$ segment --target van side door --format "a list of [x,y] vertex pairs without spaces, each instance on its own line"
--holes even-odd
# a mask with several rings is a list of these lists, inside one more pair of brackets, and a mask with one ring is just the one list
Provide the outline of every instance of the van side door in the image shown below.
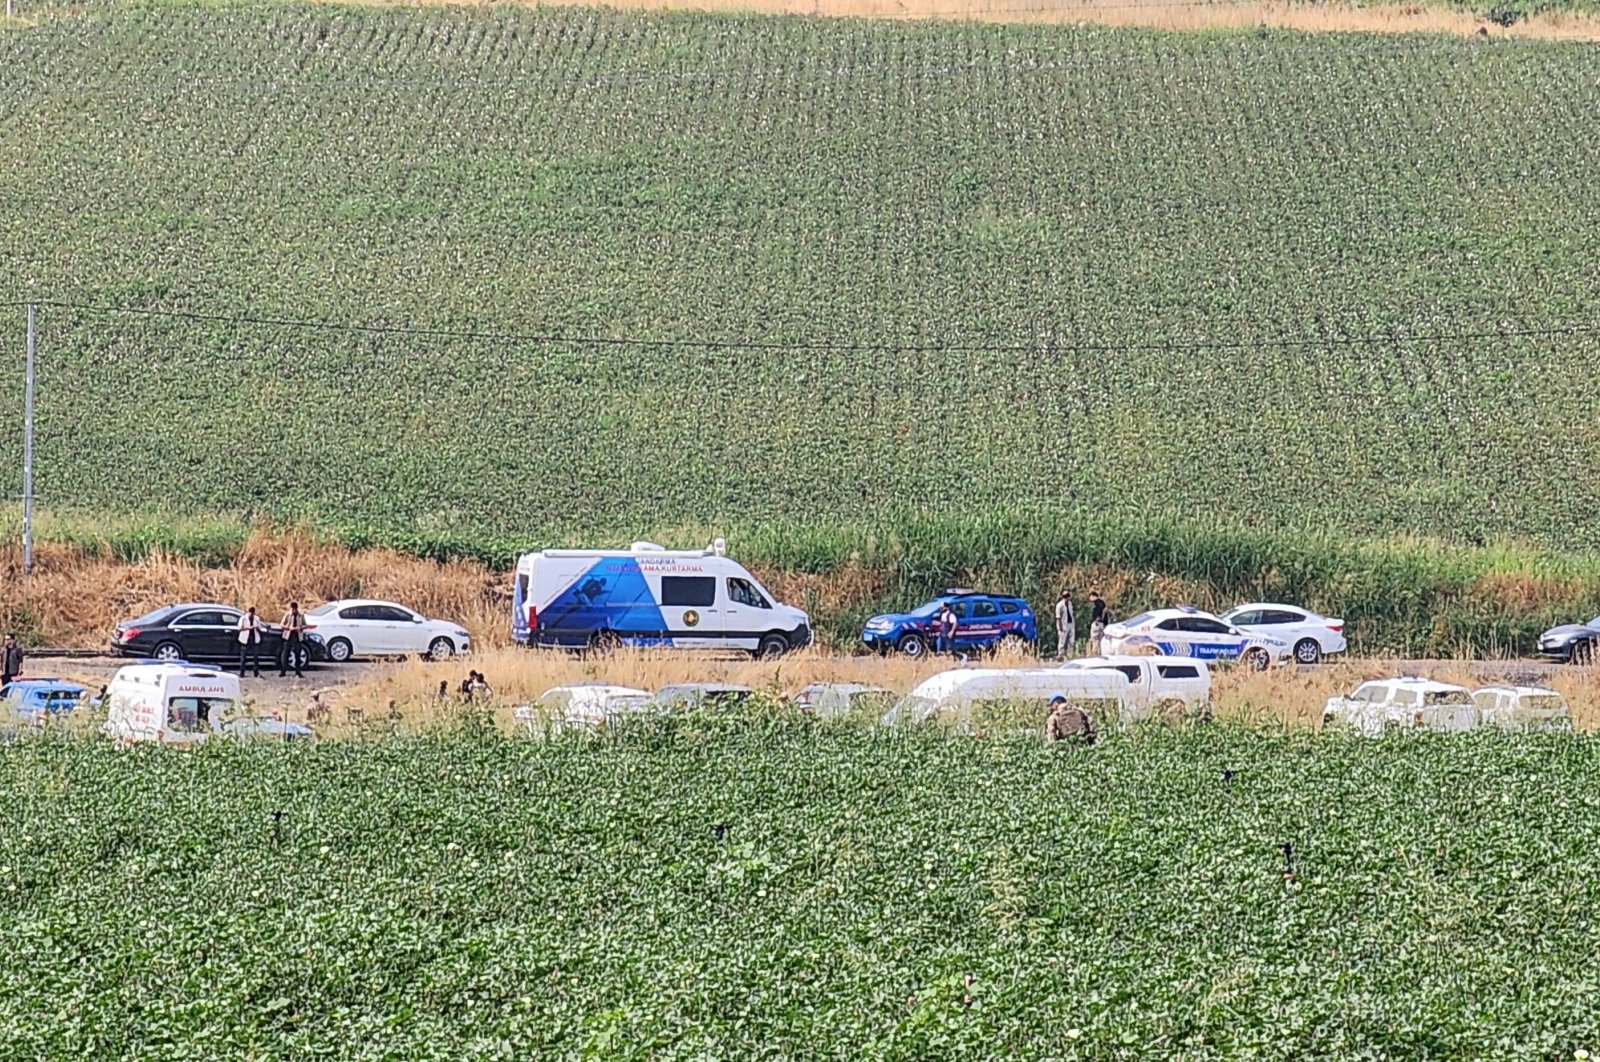
[[662,574],[660,584],[660,610],[666,626],[666,635],[671,645],[686,648],[714,648],[723,646],[725,600],[719,589],[719,580],[716,576],[701,574]]

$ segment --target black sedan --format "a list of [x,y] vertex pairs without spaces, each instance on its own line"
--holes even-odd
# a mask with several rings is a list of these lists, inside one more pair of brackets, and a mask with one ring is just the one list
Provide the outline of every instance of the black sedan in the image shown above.
[[[162,607],[144,616],[117,624],[110,642],[111,651],[120,655],[166,661],[237,661],[239,657],[238,624],[244,612],[233,607],[208,603],[194,603]],[[262,622],[261,660],[276,663],[282,646],[282,634],[279,626]],[[307,633],[305,642],[297,651],[302,656],[297,671],[309,662],[327,659],[322,639],[314,633]],[[289,667],[296,667],[296,661],[289,661]]]
[[1561,625],[1550,629],[1541,634],[1538,644],[1539,655],[1546,659],[1583,665],[1595,663],[1600,647],[1600,615],[1585,623]]

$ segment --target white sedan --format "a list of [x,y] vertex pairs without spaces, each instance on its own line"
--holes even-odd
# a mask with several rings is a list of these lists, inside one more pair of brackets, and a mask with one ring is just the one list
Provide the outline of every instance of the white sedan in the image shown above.
[[1299,664],[1315,664],[1325,656],[1345,652],[1347,644],[1343,631],[1343,619],[1325,617],[1297,606],[1269,603],[1253,603],[1238,606],[1221,615],[1221,619],[1244,631],[1266,635],[1290,644],[1293,648],[1293,658]]
[[1192,606],[1180,606],[1172,609],[1157,609],[1105,627],[1102,651],[1105,656],[1153,651],[1167,656],[1185,656],[1217,661],[1240,661],[1252,670],[1264,670],[1271,665],[1287,662],[1291,657],[1291,646],[1274,636],[1238,628]]
[[322,637],[329,661],[342,663],[356,657],[423,655],[435,660],[445,660],[457,654],[470,651],[470,639],[466,630],[454,622],[427,618],[401,605],[383,601],[347,599],[329,602],[306,613],[308,626]]

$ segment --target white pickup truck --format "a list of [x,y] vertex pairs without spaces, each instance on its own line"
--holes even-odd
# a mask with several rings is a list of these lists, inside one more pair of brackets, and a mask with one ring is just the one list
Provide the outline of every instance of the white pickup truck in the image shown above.
[[1402,677],[1365,682],[1347,696],[1330,698],[1326,703],[1323,716],[1324,726],[1346,726],[1365,736],[1377,736],[1390,729],[1422,729],[1438,731],[1463,731],[1475,728],[1479,722],[1479,711],[1470,692],[1463,687],[1417,677]]
[[1175,710],[1191,713],[1209,706],[1211,698],[1211,678],[1208,665],[1200,659],[1156,656],[1113,655],[1075,659],[1061,665],[1061,671],[1117,672],[1129,678],[1129,688],[1125,696],[1123,722],[1136,722],[1155,716],[1171,716]]

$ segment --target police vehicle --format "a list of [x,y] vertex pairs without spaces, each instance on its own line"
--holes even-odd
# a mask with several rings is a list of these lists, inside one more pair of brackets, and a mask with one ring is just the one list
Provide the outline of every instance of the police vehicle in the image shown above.
[[1246,631],[1231,625],[1214,615],[1189,606],[1154,610],[1105,626],[1103,652],[1108,655],[1154,651],[1167,656],[1184,656],[1219,662],[1242,661],[1253,670],[1264,670],[1274,664],[1287,662],[1293,650],[1289,643],[1258,631]]
[[896,651],[916,659],[936,647],[936,624],[942,606],[948,603],[956,616],[957,624],[954,648],[956,652],[991,649],[1005,643],[1014,643],[1021,647],[1031,646],[1037,636],[1035,615],[1025,600],[1020,597],[979,593],[970,589],[952,589],[909,612],[875,616],[864,625],[862,641],[869,648],[882,653]]

